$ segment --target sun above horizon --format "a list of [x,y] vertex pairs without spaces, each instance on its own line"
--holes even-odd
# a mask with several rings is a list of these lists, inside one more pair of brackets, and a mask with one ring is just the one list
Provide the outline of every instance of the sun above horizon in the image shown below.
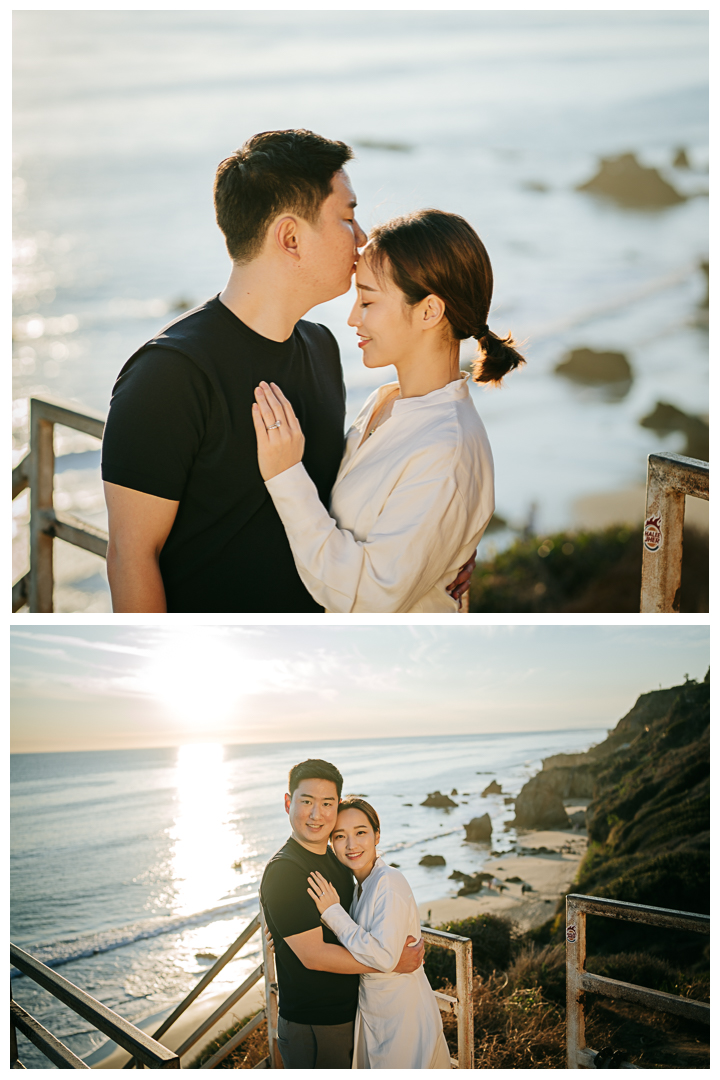
[[231,719],[239,710],[242,698],[250,691],[250,674],[247,661],[239,649],[230,647],[220,636],[213,634],[200,635],[177,632],[160,645],[146,668],[143,681],[148,692],[157,698],[188,728],[199,726],[217,728]]

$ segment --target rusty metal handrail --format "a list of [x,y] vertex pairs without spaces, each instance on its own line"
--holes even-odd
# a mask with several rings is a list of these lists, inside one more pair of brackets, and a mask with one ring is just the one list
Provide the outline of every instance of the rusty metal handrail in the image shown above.
[[[578,894],[569,894],[566,898],[566,965],[567,995],[566,999],[567,1069],[593,1068],[596,1052],[585,1045],[585,1016],[583,995],[587,992],[634,1002],[656,1010],[670,1012],[709,1024],[710,1004],[589,973],[585,970],[586,956],[586,916],[591,914],[662,927],[688,930],[710,934],[710,916]],[[635,1067],[627,1063],[624,1067]]]
[[709,500],[709,463],[700,460],[671,453],[657,453],[649,455],[648,464],[645,519],[643,533],[643,553],[640,613],[680,611],[680,594],[685,504],[686,495]]
[[[134,1055],[145,1065],[151,1068],[180,1068],[179,1054],[171,1051],[131,1023],[22,949],[10,943],[10,962],[21,972],[56,997],[76,1013]],[[47,1057],[61,1068],[89,1068],[77,1056],[13,1001],[11,996],[11,1068],[23,1068],[18,1058],[15,1029],[19,1028]]]
[[27,604],[31,613],[49,613],[53,611],[53,541],[55,537],[105,558],[108,544],[107,532],[81,521],[70,514],[61,513],[54,508],[54,424],[60,424],[102,440],[105,421],[100,414],[86,410],[82,412],[70,405],[49,399],[32,397],[30,401],[30,449],[13,470],[13,500],[29,486],[30,490],[30,570],[12,584],[12,612]]

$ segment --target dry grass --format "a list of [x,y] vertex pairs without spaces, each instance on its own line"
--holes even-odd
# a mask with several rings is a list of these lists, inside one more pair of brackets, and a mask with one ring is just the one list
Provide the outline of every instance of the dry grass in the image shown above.
[[[215,1067],[221,1069],[252,1069],[268,1056],[268,1048],[267,1021],[263,1021],[241,1044],[238,1048]],[[244,1018],[203,1049],[202,1053],[187,1068],[198,1068],[250,1020],[251,1016]]]

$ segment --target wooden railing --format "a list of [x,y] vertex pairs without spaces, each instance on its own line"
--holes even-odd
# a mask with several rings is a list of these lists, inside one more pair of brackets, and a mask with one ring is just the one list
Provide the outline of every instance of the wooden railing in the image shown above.
[[474,1069],[474,1014],[472,972],[472,944],[471,939],[446,932],[422,927],[422,938],[429,944],[451,949],[455,952],[456,964],[456,984],[457,998],[434,991],[440,1010],[453,1013],[457,1018],[458,1059],[452,1061],[453,1066],[462,1069]]
[[[628,1001],[660,1011],[670,1012],[696,1021],[709,1024],[711,1007],[706,1003],[589,973],[585,970],[586,956],[586,916],[591,914],[661,927],[690,930],[706,934],[710,932],[710,916],[576,894],[566,896],[566,971],[567,985],[566,1014],[567,1036],[567,1069],[593,1068],[597,1052],[585,1046],[585,992]],[[634,1068],[627,1062],[617,1067]]]
[[685,502],[686,495],[709,500],[709,464],[703,461],[671,453],[659,453],[649,455],[648,464],[645,519],[643,533],[643,555],[640,611],[644,613],[657,612],[676,612],[680,610],[680,600]]
[[12,494],[13,500],[26,488],[30,487],[30,569],[12,585],[12,612],[27,605],[31,613],[49,613],[53,611],[53,539],[57,538],[106,558],[108,537],[105,531],[83,522],[70,514],[59,512],[54,506],[54,425],[59,424],[101,439],[105,422],[100,414],[77,410],[68,405],[41,398],[30,398],[30,450],[13,470]]
[[[20,948],[11,944],[10,960],[15,967],[129,1052],[145,1067],[180,1069],[179,1054],[169,1050],[154,1039]],[[16,1034],[18,1030],[37,1046],[57,1068],[88,1069],[87,1065],[13,1000],[11,984],[10,1021],[10,1069],[25,1069],[19,1059]]]

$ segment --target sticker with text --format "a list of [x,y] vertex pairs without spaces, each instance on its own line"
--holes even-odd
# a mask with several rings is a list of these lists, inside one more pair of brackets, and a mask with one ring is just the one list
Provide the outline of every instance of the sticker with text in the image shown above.
[[645,549],[651,552],[656,552],[662,545],[661,515],[647,517],[645,522],[643,538]]

